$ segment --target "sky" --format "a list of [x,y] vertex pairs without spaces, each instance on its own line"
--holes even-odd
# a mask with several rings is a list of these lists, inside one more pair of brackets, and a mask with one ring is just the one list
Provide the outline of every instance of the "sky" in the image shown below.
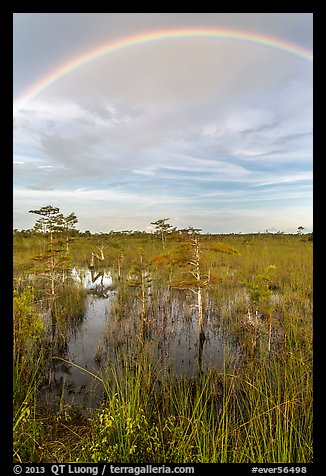
[[35,225],[36,217],[27,211],[51,204],[65,214],[76,212],[79,230],[95,232],[108,232],[112,230],[154,230],[150,222],[169,217],[169,223],[178,228],[192,226],[210,233],[249,233],[269,230],[293,233],[302,225],[306,231],[312,231],[312,61],[285,49],[273,48],[267,45],[224,37],[201,36],[167,37],[154,41],[130,44],[81,64],[37,91],[35,86],[54,72],[101,45],[122,41],[127,37],[177,29],[207,29],[240,31],[246,35],[269,37],[312,53],[313,15],[309,13],[201,13],[15,13],[13,19],[13,94],[14,98],[13,129],[13,228],[28,229]]

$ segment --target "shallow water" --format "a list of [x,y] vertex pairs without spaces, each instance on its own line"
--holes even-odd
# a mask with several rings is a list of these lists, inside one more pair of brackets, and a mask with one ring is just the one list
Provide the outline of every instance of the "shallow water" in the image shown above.
[[[103,391],[102,384],[88,372],[101,376],[108,365],[116,366],[121,363],[121,355],[133,349],[133,344],[137,339],[139,328],[135,324],[137,313],[130,313],[127,317],[119,319],[111,310],[118,294],[114,289],[112,277],[109,271],[100,273],[86,269],[72,269],[72,278],[88,291],[85,314],[79,326],[67,336],[65,358],[68,362],[57,360],[50,372],[48,390],[43,394],[48,406],[58,407],[59,403],[78,404],[88,407],[95,407],[99,405]],[[148,333],[147,338],[154,350],[152,357],[158,367],[166,369],[177,377],[195,377],[202,370],[211,368],[217,371],[222,371],[225,359],[223,338],[218,326],[208,318],[205,328],[205,341],[202,347],[199,342],[196,308],[190,304],[191,299],[181,301],[177,296],[173,296],[168,313],[161,311],[165,306],[158,306],[157,311],[147,325]]]

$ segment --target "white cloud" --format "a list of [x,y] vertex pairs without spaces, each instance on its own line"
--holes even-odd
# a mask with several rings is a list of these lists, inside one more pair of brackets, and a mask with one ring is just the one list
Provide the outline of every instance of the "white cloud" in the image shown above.
[[[96,216],[100,220],[115,207],[113,223],[119,226],[130,220],[137,229],[137,218],[146,227],[145,217],[174,215],[184,222],[191,219],[206,219],[206,226],[210,226],[209,217],[217,207],[222,214],[223,208],[245,204],[248,208],[246,219],[257,226],[272,209],[276,220],[282,215],[276,210],[295,201],[299,210],[311,197],[312,142],[312,64],[288,54],[258,45],[222,39],[189,38],[149,43],[124,49],[88,63],[53,84],[16,113],[14,123],[14,147],[15,183],[20,184],[14,191],[15,207],[30,203],[41,206],[45,202],[67,203],[83,214],[85,221],[96,227]],[[310,17],[293,14],[268,14],[245,14],[234,16],[227,14],[165,14],[161,17],[138,14],[137,19],[111,14],[104,17],[111,23],[113,39],[124,35],[150,19],[157,25],[188,24],[198,18],[211,26],[230,25],[251,25],[255,31],[270,32],[284,39],[300,41],[310,42]],[[49,53],[60,39],[69,51],[87,43],[78,19],[71,13],[69,32],[63,28],[60,38],[46,14],[42,18],[48,25],[34,43],[38,23],[34,17],[30,17],[36,29],[26,28],[25,44],[31,42],[43,65],[52,65]],[[20,39],[16,45],[15,68],[36,64],[24,56],[34,54]],[[83,17],[93,33],[89,38],[106,37],[108,29],[103,29],[104,19],[96,15],[91,19]],[[233,216],[227,208],[227,225],[243,218],[238,212]],[[54,16],[52,21],[59,25],[66,17]],[[63,53],[60,45],[56,53],[59,63]],[[77,38],[73,43],[65,41],[69,35]],[[86,210],[93,215],[87,219]]]

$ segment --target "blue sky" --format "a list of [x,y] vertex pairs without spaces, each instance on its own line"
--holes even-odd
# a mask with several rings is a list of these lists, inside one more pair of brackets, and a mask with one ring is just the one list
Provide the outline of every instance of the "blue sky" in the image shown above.
[[[36,220],[27,210],[49,204],[58,206],[63,213],[75,212],[79,219],[78,228],[95,232],[126,229],[151,230],[150,221],[169,217],[171,224],[179,228],[194,226],[213,233],[272,231],[296,232],[298,225],[312,231],[312,64],[298,57],[263,46],[224,39],[184,38],[139,45],[107,55],[77,69],[59,80],[14,113],[14,228],[31,228]],[[14,14],[14,98],[18,97],[41,78],[76,56],[106,41],[121,39],[132,34],[175,27],[208,27],[240,29],[249,33],[269,35],[312,50],[312,14],[54,14]]]

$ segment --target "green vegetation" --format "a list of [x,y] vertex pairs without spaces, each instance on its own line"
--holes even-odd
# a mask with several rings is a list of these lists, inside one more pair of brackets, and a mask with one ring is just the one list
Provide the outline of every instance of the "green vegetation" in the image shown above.
[[[204,235],[193,229],[175,230],[163,220],[156,221],[157,233],[127,232],[100,234],[80,233],[75,230],[76,215],[60,229],[14,232],[14,460],[20,462],[265,462],[305,463],[312,462],[312,239],[302,234]],[[69,333],[77,333],[85,315],[86,291],[71,279],[70,269],[89,266],[95,249],[103,250],[93,262],[97,271],[110,269],[116,294],[111,311],[111,335],[121,330],[121,340],[111,350],[117,359],[107,358],[103,354],[98,372],[85,371],[103,388],[103,402],[90,414],[64,401],[64,392],[57,410],[46,407],[41,397],[48,383],[48,373],[60,362],[68,365],[67,345]],[[179,377],[155,358],[157,342],[176,300],[185,304],[183,310],[194,303],[204,325],[220,329],[224,336],[224,370],[202,368],[191,378]],[[52,267],[54,258],[65,257],[64,266]],[[42,273],[35,266],[36,256],[46,257],[41,263]],[[39,274],[48,274],[51,279],[46,281]],[[55,286],[53,296],[50,285],[52,278]],[[204,348],[199,344],[199,358]],[[128,334],[129,324],[135,329]]]

